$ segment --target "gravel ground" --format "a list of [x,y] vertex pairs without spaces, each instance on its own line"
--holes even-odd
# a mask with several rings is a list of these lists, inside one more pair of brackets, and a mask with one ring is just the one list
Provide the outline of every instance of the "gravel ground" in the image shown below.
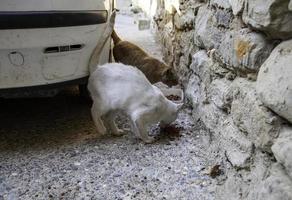
[[[98,199],[195,199],[214,199],[214,181],[206,174],[206,170],[212,163],[206,154],[209,142],[209,135],[200,124],[194,123],[187,110],[182,111],[174,125],[181,128],[180,134],[159,133],[159,128],[152,128],[152,134],[158,134],[156,143],[146,145],[135,137],[131,132],[121,137],[114,137],[109,135],[102,137],[97,136],[90,114],[90,103],[80,98],[75,88],[71,88],[52,98],[17,99],[13,100],[0,100],[0,199]],[[139,44],[159,56],[159,49],[149,31],[137,32],[139,38],[134,38]],[[122,32],[127,30],[127,26],[134,30],[135,26],[130,23],[131,18],[124,16],[119,16],[117,20],[118,24],[117,30],[123,37]],[[128,129],[127,119],[123,116],[119,116],[119,126]],[[134,36],[132,32],[128,37]],[[123,27],[121,22],[126,22]]]

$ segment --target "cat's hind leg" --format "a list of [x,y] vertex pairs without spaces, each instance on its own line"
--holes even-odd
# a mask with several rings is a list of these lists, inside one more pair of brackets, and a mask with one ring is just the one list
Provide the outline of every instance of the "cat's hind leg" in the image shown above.
[[99,134],[104,135],[105,135],[107,131],[105,126],[104,126],[103,122],[101,118],[102,114],[99,109],[99,108],[95,102],[94,102],[91,109],[91,112],[94,123]]
[[116,113],[112,111],[109,112],[103,117],[106,128],[110,131],[113,135],[120,136],[124,134],[123,130],[120,129],[116,126],[115,121]]

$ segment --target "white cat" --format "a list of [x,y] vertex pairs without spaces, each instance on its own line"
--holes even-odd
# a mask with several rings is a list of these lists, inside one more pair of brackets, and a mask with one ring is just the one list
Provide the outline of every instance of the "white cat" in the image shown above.
[[146,143],[150,143],[154,141],[154,138],[149,136],[147,132],[147,127],[148,125],[160,122],[164,124],[168,124],[176,120],[178,111],[182,105],[176,104],[166,98],[163,94],[160,89],[150,83],[142,72],[136,68],[131,66],[118,63],[100,65],[90,76],[88,86],[93,101],[93,105],[91,110],[93,119],[96,127],[100,134],[104,134],[108,131],[116,135],[121,135],[122,131],[117,128],[114,121],[117,112],[122,111],[128,115],[130,119],[133,132]]
[[106,64],[98,67],[98,64],[100,53],[106,42],[112,33],[116,16],[116,12],[114,11],[111,16],[109,21],[91,57],[89,64],[90,76],[88,85],[88,89],[93,100],[93,105],[91,110],[93,119],[97,129],[100,134],[104,134],[108,131],[116,135],[121,135],[122,131],[117,128],[114,121],[118,111],[122,111],[130,117],[131,125],[133,132],[145,142],[150,143],[154,141],[154,138],[148,136],[147,130],[147,126],[151,124],[161,122],[165,124],[173,122],[177,117],[178,111],[182,105],[175,104],[166,98],[158,88],[150,83],[141,71],[134,67],[118,63]]

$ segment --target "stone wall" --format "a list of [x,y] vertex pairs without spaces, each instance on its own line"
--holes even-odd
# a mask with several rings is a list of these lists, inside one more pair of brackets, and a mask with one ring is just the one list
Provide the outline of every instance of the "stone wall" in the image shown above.
[[191,106],[194,120],[201,120],[211,132],[210,154],[224,169],[224,174],[219,182],[216,199],[271,199],[275,200],[284,199],[292,199],[292,56],[292,1],[284,0],[157,0],[157,9],[154,18],[157,30],[157,35],[164,49],[164,60],[176,70],[184,87],[188,102]]

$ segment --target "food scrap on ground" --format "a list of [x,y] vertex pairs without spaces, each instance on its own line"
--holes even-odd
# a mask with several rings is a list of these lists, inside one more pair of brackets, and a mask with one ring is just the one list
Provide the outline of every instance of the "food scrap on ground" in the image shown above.
[[217,165],[210,167],[208,174],[211,178],[215,178],[221,174],[221,172],[220,165]]
[[174,137],[178,137],[180,136],[180,132],[182,129],[181,127],[177,127],[173,125],[168,125],[164,127],[161,127],[161,128],[160,132],[168,135]]

